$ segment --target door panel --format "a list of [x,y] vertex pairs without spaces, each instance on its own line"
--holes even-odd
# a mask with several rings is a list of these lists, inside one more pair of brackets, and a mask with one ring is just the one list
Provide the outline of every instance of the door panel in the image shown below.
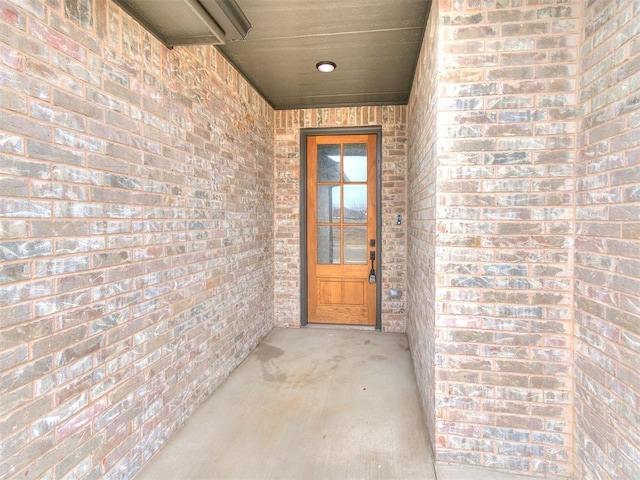
[[340,279],[322,279],[318,281],[319,291],[318,300],[319,304],[330,305],[337,305],[341,304],[348,305],[363,305],[365,298],[365,282],[359,281],[344,281]]
[[376,255],[377,214],[376,209],[376,195],[377,175],[376,166],[376,134],[365,135],[309,136],[307,140],[307,219],[308,323],[317,323],[376,325],[376,284],[368,282],[372,267],[371,254]]

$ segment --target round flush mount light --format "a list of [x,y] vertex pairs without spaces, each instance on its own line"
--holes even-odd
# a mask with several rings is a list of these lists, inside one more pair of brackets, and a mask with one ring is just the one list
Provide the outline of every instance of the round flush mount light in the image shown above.
[[321,61],[316,64],[316,69],[323,73],[329,73],[334,71],[336,67],[336,63],[329,61]]

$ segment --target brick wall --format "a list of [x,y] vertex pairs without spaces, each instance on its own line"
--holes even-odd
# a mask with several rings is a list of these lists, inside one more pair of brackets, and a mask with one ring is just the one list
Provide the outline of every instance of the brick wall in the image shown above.
[[130,478],[273,326],[273,111],[212,47],[166,49],[107,0],[0,1],[0,297],[0,478]]
[[410,345],[413,363],[428,428],[431,445],[436,445],[435,431],[436,415],[434,390],[435,380],[435,364],[436,278],[435,272],[436,258],[436,190],[438,158],[437,153],[437,124],[438,76],[433,73],[438,71],[439,27],[439,3],[434,1],[431,6],[422,49],[413,84],[413,93],[408,111],[409,121],[408,129],[407,202],[408,215],[407,262],[408,307],[407,334]]
[[[431,437],[438,460],[530,473],[605,479],[639,478],[640,306],[639,228],[640,140],[640,11],[636,2],[602,0],[579,2],[447,0],[434,4],[409,106],[280,111],[274,113],[212,47],[165,49],[110,2],[82,0],[0,1],[0,459],[0,476],[8,478],[130,478],[273,325],[300,326],[299,128],[383,125],[383,329],[408,332]],[[407,213],[405,226],[395,226],[395,214]],[[388,297],[390,288],[404,292],[399,300]]]
[[576,479],[640,479],[640,302],[640,131],[640,3],[628,1],[587,1],[583,27],[580,85],[581,119],[580,123],[576,217],[575,298],[576,470]]
[[[382,330],[392,332],[404,332],[406,325],[405,301],[406,291],[405,267],[406,225],[396,226],[396,214],[406,214],[406,157],[407,151],[406,106],[382,106],[378,107],[354,107],[276,111],[275,116],[275,300],[275,326],[300,327],[300,128],[352,127],[361,126],[382,126],[382,247]],[[388,293],[393,288],[401,295],[394,298]]]
[[[412,182],[409,196],[410,226],[410,251],[418,247],[424,256],[422,267],[409,270],[410,290],[435,296],[430,307],[414,295],[410,304],[412,346],[432,356],[436,371],[432,374],[426,360],[417,363],[419,378],[435,376],[434,387],[423,392],[431,398],[425,402],[438,461],[470,464],[524,473],[569,476],[572,471],[572,263],[577,74],[580,4],[575,2],[442,1],[438,7],[437,44],[424,49],[420,77],[438,75],[437,86],[425,81],[415,83],[412,100],[409,172],[419,171],[426,162],[428,174]],[[437,158],[434,170],[433,115],[423,103],[437,101]],[[414,150],[413,142],[422,142],[426,147]],[[435,415],[428,410],[431,400],[435,405]],[[421,127],[426,114],[429,120],[426,128]],[[429,336],[434,328],[435,347]],[[434,327],[419,324],[435,322]]]

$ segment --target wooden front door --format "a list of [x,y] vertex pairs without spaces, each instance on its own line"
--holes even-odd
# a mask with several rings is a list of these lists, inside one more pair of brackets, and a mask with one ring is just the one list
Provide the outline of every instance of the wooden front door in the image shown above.
[[372,272],[378,250],[376,242],[377,225],[376,198],[377,173],[376,169],[377,145],[375,134],[307,137],[307,225],[308,323],[366,325],[376,325],[376,283],[379,279],[378,272]]

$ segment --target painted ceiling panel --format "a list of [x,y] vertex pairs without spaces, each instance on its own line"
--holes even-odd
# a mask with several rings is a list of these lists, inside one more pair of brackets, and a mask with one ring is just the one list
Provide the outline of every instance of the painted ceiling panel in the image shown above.
[[[333,106],[396,104],[407,103],[428,14],[429,0],[114,0],[126,9],[168,46],[204,43],[216,44],[223,53],[276,109],[285,109]],[[322,60],[337,63],[336,71],[326,74],[318,72],[314,66]],[[251,27],[247,36],[242,40],[250,23]]]

